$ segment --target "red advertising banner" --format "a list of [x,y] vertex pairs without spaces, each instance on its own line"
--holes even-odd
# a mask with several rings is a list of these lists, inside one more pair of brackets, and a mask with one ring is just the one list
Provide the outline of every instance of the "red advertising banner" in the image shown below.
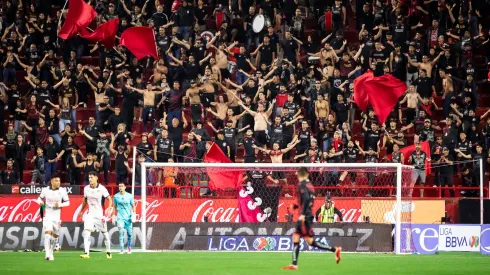
[[[238,200],[234,199],[174,199],[148,198],[146,207],[147,211],[147,222],[204,222],[206,216],[209,222],[239,222]],[[5,197],[0,200],[0,222],[39,222],[41,219],[39,211],[39,206],[36,202],[37,197],[19,197]],[[345,222],[357,222],[361,220],[361,200],[351,200],[339,199],[334,201],[335,206],[343,214]],[[70,196],[70,206],[62,209],[62,222],[82,222],[78,217],[81,210],[82,200],[82,196]],[[293,199],[281,199],[278,206],[278,222],[287,222],[286,217],[289,205],[296,201]],[[141,211],[141,200],[135,199],[137,212],[136,218],[140,221]],[[316,211],[324,203],[324,199],[316,199],[314,204],[313,211]],[[111,210],[106,209],[106,215],[110,216]]]

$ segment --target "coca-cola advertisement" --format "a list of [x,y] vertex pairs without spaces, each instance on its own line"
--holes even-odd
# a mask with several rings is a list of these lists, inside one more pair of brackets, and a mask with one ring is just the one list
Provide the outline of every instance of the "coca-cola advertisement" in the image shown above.
[[[204,199],[176,199],[148,198],[146,204],[147,217],[146,218],[147,222],[239,222],[239,212],[237,199],[218,199],[214,198]],[[39,206],[36,201],[36,197],[31,196],[29,197],[10,197],[2,198],[0,208],[0,222],[37,222],[41,221]],[[355,200],[337,199],[334,202],[336,208],[342,213],[344,222],[358,222],[362,220],[361,211],[361,200]],[[82,222],[78,217],[83,200],[82,196],[70,196],[70,206],[63,208],[61,218],[63,222]],[[291,213],[288,211],[290,204],[297,202],[293,199],[280,199],[278,204],[277,217],[277,222],[288,222],[288,217],[292,219],[297,216],[297,213]],[[142,205],[140,199],[136,199],[137,219],[140,222]],[[324,199],[316,199],[313,208],[314,212],[324,203]],[[106,209],[106,215],[110,217],[113,209]]]

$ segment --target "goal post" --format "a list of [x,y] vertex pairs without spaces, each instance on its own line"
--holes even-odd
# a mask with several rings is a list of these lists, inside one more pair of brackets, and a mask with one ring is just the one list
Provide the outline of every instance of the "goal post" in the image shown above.
[[[283,212],[277,209],[278,200],[292,203],[297,184],[296,172],[299,167],[306,167],[310,172],[310,179],[315,187],[315,195],[319,197],[315,200],[314,213],[323,203],[323,197],[332,197],[334,203],[355,204],[359,212],[355,218],[346,222],[358,222],[383,223],[383,220],[390,220],[394,227],[394,235],[393,252],[398,254],[402,253],[402,244],[400,240],[403,222],[410,227],[411,217],[410,210],[404,209],[404,201],[411,201],[412,177],[413,167],[395,163],[246,163],[166,163],[146,162],[141,164],[141,189],[142,215],[141,219],[142,237],[142,251],[149,250],[149,243],[147,239],[147,209],[148,189],[148,177],[155,179],[154,173],[158,173],[166,168],[178,169],[179,176],[177,187],[183,191],[176,195],[180,198],[184,197],[189,200],[199,199],[207,188],[213,175],[217,173],[222,174],[237,173],[245,179],[236,186],[236,190],[229,188],[225,190],[213,190],[219,193],[212,193],[217,205],[220,199],[234,197],[239,201],[243,197],[249,194],[251,198],[247,205],[254,215],[258,211],[256,222],[284,222]],[[261,194],[253,193],[259,181],[253,177],[251,173],[263,173],[268,176],[267,191],[262,190]],[[208,222],[207,217],[195,222]],[[187,192],[189,188],[193,190],[191,195],[187,196]],[[239,216],[233,222],[241,221],[243,217]],[[180,211],[176,208],[168,211]],[[211,222],[216,222],[211,216]],[[285,178],[283,181],[275,180]],[[316,203],[321,200],[320,204]]]

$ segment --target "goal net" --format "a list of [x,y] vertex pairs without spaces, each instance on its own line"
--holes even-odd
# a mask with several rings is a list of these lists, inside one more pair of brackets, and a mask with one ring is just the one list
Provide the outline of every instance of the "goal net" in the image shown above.
[[[199,249],[199,244],[205,244],[210,251],[212,239],[203,240],[201,236],[263,236],[265,240],[273,241],[275,235],[290,236],[294,229],[298,214],[297,210],[292,210],[290,206],[297,203],[297,188],[298,180],[296,174],[298,167],[306,167],[309,172],[309,178],[314,188],[315,198],[312,210],[315,217],[313,229],[317,237],[335,238],[342,237],[355,237],[355,251],[374,252],[410,252],[411,244],[406,242],[400,242],[400,233],[403,229],[410,230],[412,213],[412,194],[418,188],[412,186],[412,167],[394,163],[316,163],[312,164],[274,163],[143,163],[141,167],[141,186],[133,187],[141,190],[142,209],[142,250]],[[164,214],[158,222],[152,223],[152,201],[156,196],[163,204]],[[337,210],[334,217],[324,210],[328,202]],[[227,240],[215,239],[216,251]],[[335,239],[334,243],[343,242],[343,239]]]

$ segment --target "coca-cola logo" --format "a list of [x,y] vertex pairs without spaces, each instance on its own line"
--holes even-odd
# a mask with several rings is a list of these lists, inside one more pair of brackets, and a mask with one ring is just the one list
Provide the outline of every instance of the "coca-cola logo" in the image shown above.
[[214,207],[215,202],[212,200],[205,200],[202,204],[198,206],[194,213],[192,217],[192,222],[203,222],[206,220],[204,219],[206,216],[209,222],[239,222],[239,209],[230,207],[228,208],[218,207]]
[[39,206],[35,199],[24,199],[16,205],[8,205],[0,206],[0,222],[37,222],[41,221]]

